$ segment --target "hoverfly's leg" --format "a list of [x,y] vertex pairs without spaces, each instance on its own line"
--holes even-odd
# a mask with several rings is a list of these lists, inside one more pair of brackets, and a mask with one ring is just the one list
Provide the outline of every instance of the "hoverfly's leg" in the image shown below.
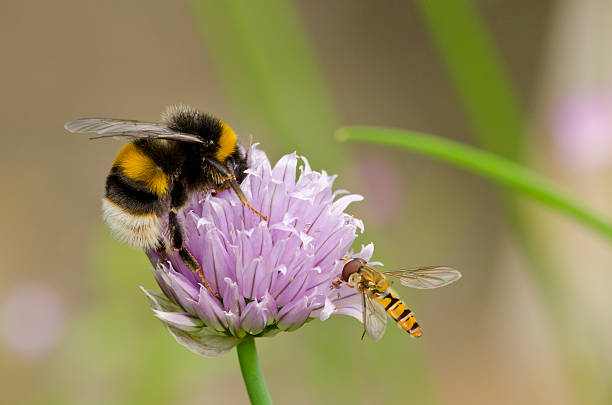
[[[343,283],[344,284],[346,285],[350,288],[354,288],[354,286],[352,286],[347,282],[340,278],[341,277],[336,276],[336,280],[331,282],[332,286],[336,288],[337,289],[339,289]],[[350,259],[345,255],[344,257],[339,260],[346,262],[344,263],[347,263]]]
[[334,308],[334,311],[344,306],[357,303],[360,301],[348,301],[350,302],[346,302],[338,305]]
[[331,282],[332,286],[337,287],[335,288],[340,288],[342,284],[343,284],[350,288],[354,288],[354,286],[349,284],[349,283],[338,277],[336,277],[336,280]]
[[364,326],[364,330],[362,334],[361,339],[363,341],[367,331],[367,330]]
[[177,251],[182,261],[192,272],[198,276],[204,286],[213,296],[217,295],[212,289],[209,282],[205,278],[200,265],[194,257],[184,245],[184,240],[183,231],[177,217],[178,209],[186,202],[187,196],[186,190],[182,184],[179,183],[174,185],[171,194],[171,201],[168,220],[169,220],[170,236],[170,243],[173,249]]
[[257,210],[252,206],[241,189],[239,184],[236,179],[235,175],[229,171],[229,169],[222,164],[215,160],[207,157],[207,162],[208,162],[220,171],[225,177],[221,184],[228,184],[240,200],[242,204],[248,207],[252,211],[263,219],[267,221],[267,217],[263,215]]
[[366,322],[366,309],[367,311],[366,304],[366,298],[364,293],[362,290],[362,320],[364,328],[361,338],[362,342],[363,341],[367,331]]

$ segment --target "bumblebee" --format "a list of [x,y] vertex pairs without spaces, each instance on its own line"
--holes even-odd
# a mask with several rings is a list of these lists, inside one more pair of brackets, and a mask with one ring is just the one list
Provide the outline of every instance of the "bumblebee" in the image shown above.
[[242,202],[262,218],[267,219],[253,208],[240,188],[247,165],[247,157],[244,147],[237,143],[237,135],[225,122],[187,106],[169,106],[162,114],[162,123],[152,123],[110,118],[82,118],[64,124],[67,130],[74,133],[97,133],[90,139],[108,138],[129,138],[133,141],[124,145],[115,158],[106,180],[105,196],[102,202],[103,217],[117,238],[135,247],[159,252],[165,260],[168,249],[164,240],[164,219],[167,218],[170,248],[177,252],[187,267],[201,278],[204,285],[214,294],[204,277],[200,265],[184,245],[184,233],[178,220],[177,215],[193,192],[212,189],[219,191],[230,187]]

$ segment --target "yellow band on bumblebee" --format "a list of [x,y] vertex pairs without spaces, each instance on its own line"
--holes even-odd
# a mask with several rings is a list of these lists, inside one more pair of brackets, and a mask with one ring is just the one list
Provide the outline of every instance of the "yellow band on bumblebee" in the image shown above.
[[230,126],[221,121],[221,133],[219,137],[218,143],[219,147],[214,157],[220,162],[224,162],[236,149],[237,137],[235,133]]
[[157,166],[155,162],[149,157],[133,143],[129,143],[124,146],[117,155],[112,165],[120,168],[124,175],[135,181],[142,183],[148,190],[157,195],[162,195],[166,193],[168,186],[168,180],[166,175],[161,168]]

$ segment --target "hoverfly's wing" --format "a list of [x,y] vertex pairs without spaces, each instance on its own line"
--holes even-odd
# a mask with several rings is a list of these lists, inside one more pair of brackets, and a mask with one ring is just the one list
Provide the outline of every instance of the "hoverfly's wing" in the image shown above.
[[99,134],[89,139],[95,139],[111,137],[125,137],[134,138],[163,139],[196,143],[205,143],[205,141],[195,135],[178,132],[173,130],[162,124],[142,122],[132,120],[128,120],[107,118],[80,118],[65,124],[64,128],[73,133],[86,133],[91,132]]
[[383,307],[379,304],[373,301],[373,299],[370,295],[363,291],[362,290],[363,311],[364,335],[362,335],[362,340],[366,332],[375,342],[381,339],[384,333],[386,326],[386,313]]
[[420,289],[429,289],[442,287],[452,283],[461,278],[461,273],[457,270],[453,268],[444,266],[431,266],[427,267],[422,267],[413,269],[393,271],[389,271],[381,272],[386,276],[398,278],[401,284],[408,287]]

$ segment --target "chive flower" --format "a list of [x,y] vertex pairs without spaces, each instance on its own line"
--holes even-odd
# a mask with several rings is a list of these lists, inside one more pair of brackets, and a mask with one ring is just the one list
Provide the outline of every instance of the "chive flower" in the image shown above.
[[359,230],[363,232],[363,222],[344,212],[349,204],[363,198],[343,190],[331,191],[336,176],[311,170],[307,160],[293,153],[283,156],[273,168],[264,152],[254,146],[250,148],[247,175],[240,186],[252,205],[267,217],[267,222],[243,205],[230,189],[214,194],[209,191],[194,194],[178,215],[186,235],[185,245],[202,267],[202,274],[210,285],[210,290],[204,287],[200,278],[186,267],[176,253],[170,253],[165,262],[156,251],[146,252],[154,266],[153,272],[162,293],[143,289],[150,301],[153,311],[179,343],[196,353],[205,356],[218,356],[250,337],[272,336],[282,331],[295,331],[310,319],[318,318],[324,320],[333,314],[346,314],[362,320],[361,304],[356,291],[344,285],[339,288],[331,285],[341,273],[345,258],[354,256],[369,260],[373,252],[373,244],[366,246],[358,253],[348,252]]

